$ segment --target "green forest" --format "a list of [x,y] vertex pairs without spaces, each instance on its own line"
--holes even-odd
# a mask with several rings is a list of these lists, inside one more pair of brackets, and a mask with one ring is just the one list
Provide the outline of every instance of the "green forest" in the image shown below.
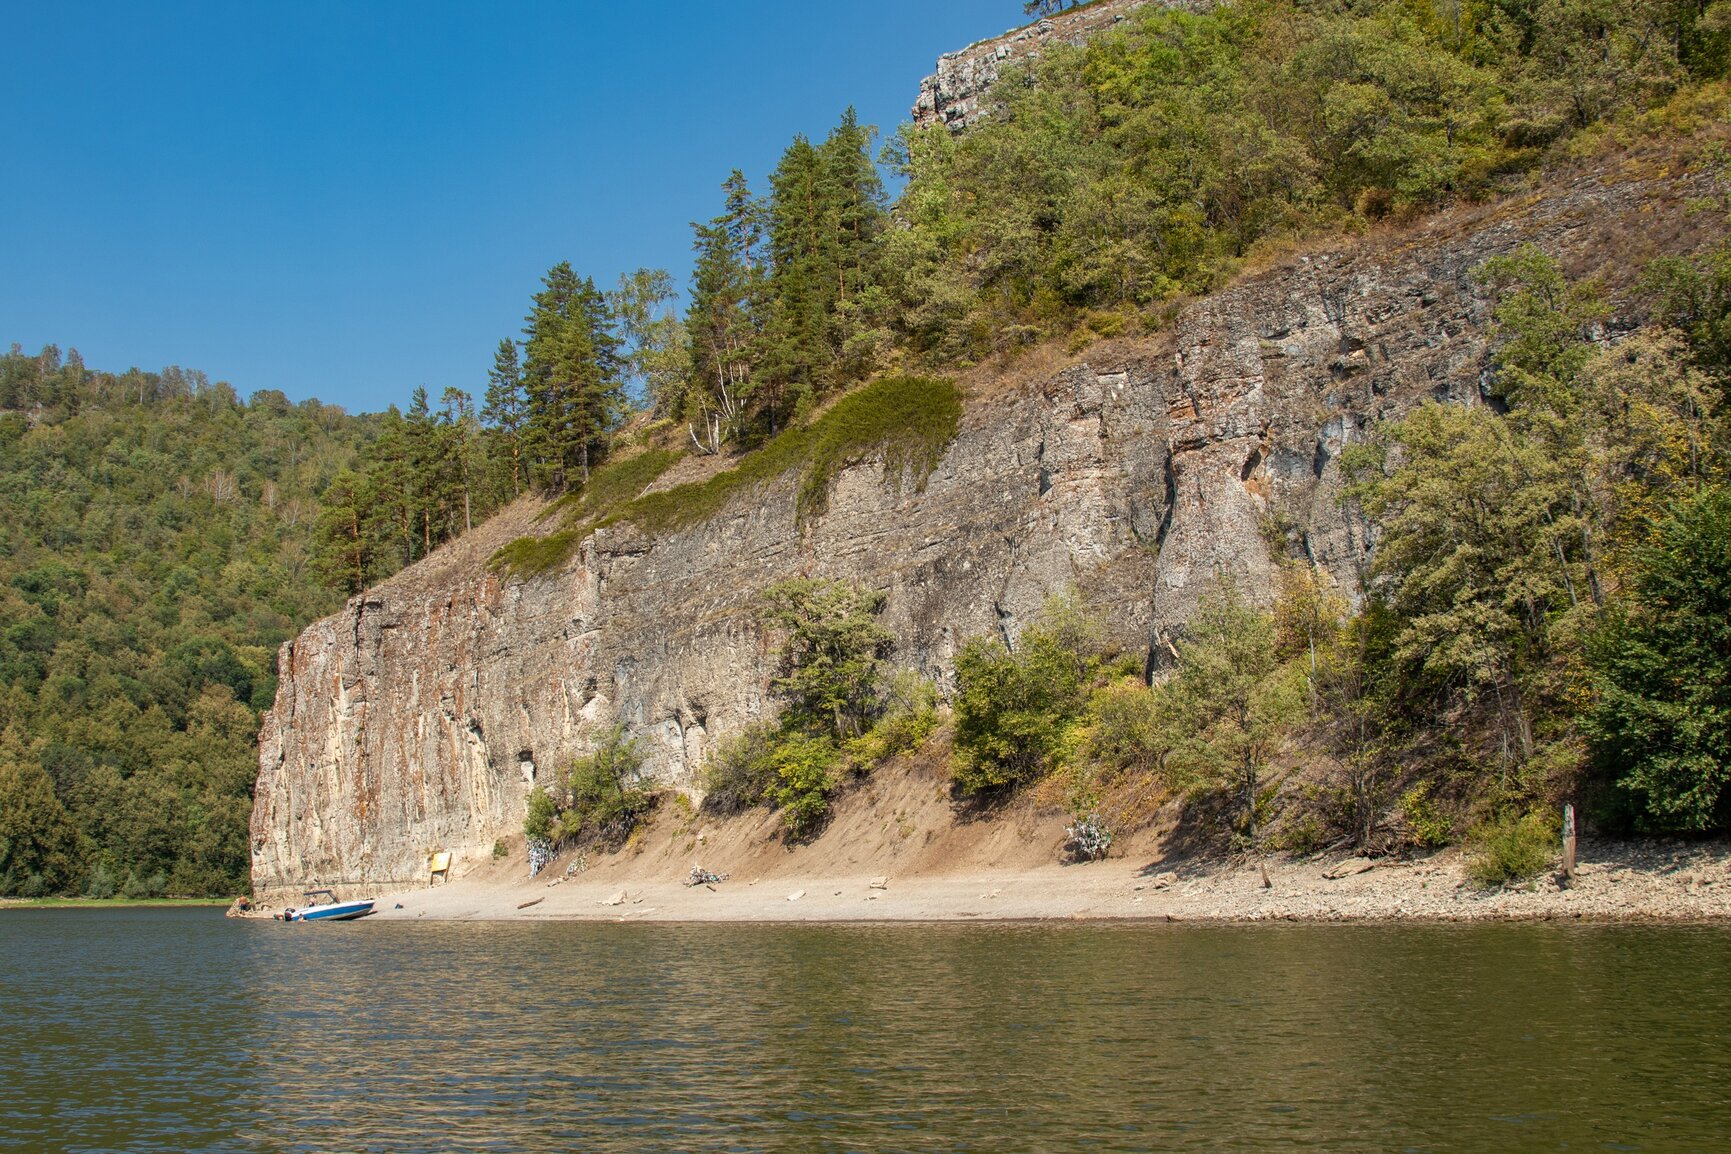
[[[1148,7],[1081,49],[1059,45],[998,83],[996,113],[963,135],[904,126],[885,136],[846,111],[820,140],[796,136],[758,189],[739,170],[721,176],[714,217],[692,225],[693,275],[681,294],[666,271],[642,268],[606,286],[559,261],[530,294],[523,328],[477,354],[473,382],[368,418],[263,392],[246,400],[190,371],[99,373],[54,350],[7,355],[0,384],[0,469],[13,515],[0,525],[0,892],[215,893],[245,888],[255,723],[272,696],[274,648],[307,621],[464,532],[527,491],[559,499],[549,533],[510,545],[495,561],[521,575],[555,566],[593,526],[624,516],[654,530],[700,517],[741,485],[799,468],[817,513],[836,462],[880,445],[926,469],[960,406],[945,374],[1038,347],[1157,332],[1181,306],[1273,252],[1525,188],[1536,172],[1601,156],[1628,138],[1689,138],[1724,120],[1731,27],[1720,4],[1580,0],[1246,0],[1199,13]],[[1518,847],[1529,815],[1592,781],[1604,820],[1659,830],[1723,828],[1731,760],[1725,626],[1725,387],[1731,376],[1731,254],[1723,250],[1645,270],[1642,303],[1660,324],[1614,348],[1594,339],[1607,304],[1596,285],[1566,283],[1542,252],[1522,252],[1481,269],[1482,290],[1496,301],[1497,408],[1422,408],[1354,457],[1354,499],[1383,542],[1362,614],[1297,562],[1273,614],[1250,610],[1226,590],[1179,648],[1172,677],[1150,688],[1094,644],[1086,606],[1062,604],[1015,654],[982,640],[964,655],[954,729],[958,793],[977,800],[1052,781],[1083,820],[1153,779],[1229,810],[1239,838],[1266,843],[1274,762],[1297,740],[1339,762],[1344,801],[1314,806],[1317,839],[1397,800],[1413,838],[1451,840],[1480,828]],[[844,710],[822,712],[798,662],[813,605],[845,605],[849,636],[872,638],[869,604],[808,588],[769,613],[790,646],[785,721],[731,753],[738,804],[777,799],[806,831],[844,775],[929,729],[925,697],[906,686],[853,687]],[[638,500],[642,487],[686,453],[730,458],[716,480]],[[1275,823],[1293,849],[1311,817]]]
[[277,648],[311,620],[337,608],[342,597],[317,578],[312,548],[321,492],[376,437],[378,421],[313,401],[293,405],[278,392],[261,392],[242,402],[231,387],[193,371],[109,373],[87,369],[75,352],[27,355],[15,346],[0,361],[0,488],[8,515],[0,524],[0,892],[34,894],[67,890],[136,897],[235,893],[249,887],[248,831],[259,718],[275,697]]

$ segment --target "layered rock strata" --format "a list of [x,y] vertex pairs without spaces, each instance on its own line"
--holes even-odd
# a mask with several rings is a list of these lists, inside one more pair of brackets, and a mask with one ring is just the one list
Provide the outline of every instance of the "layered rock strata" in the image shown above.
[[689,790],[713,741],[771,713],[772,648],[754,614],[762,589],[792,575],[847,579],[885,591],[897,662],[949,686],[956,651],[975,634],[1015,641],[1049,595],[1076,585],[1107,614],[1116,637],[1156,663],[1205,590],[1228,576],[1253,599],[1271,600],[1280,555],[1307,556],[1351,590],[1368,556],[1365,530],[1342,504],[1341,451],[1376,423],[1429,398],[1477,404],[1488,379],[1487,306],[1471,274],[1485,258],[1534,241],[1577,273],[1595,271],[1600,251],[1618,250],[1628,270],[1654,252],[1690,248],[1682,203],[1701,190],[1659,172],[1612,182],[1588,174],[1541,197],[1443,217],[1418,230],[1290,260],[1186,308],[1161,335],[1089,349],[1074,361],[1022,382],[975,373],[959,435],[921,492],[868,461],[838,475],[827,513],[796,529],[794,478],[742,496],[708,522],[657,537],[623,524],[595,533],[565,568],[529,582],[505,580],[484,565],[495,547],[536,527],[525,504],[351,602],[282,648],[278,700],[264,722],[252,832],[255,885],[266,892],[315,883],[387,884],[420,880],[427,851],[442,848],[473,859],[522,823],[526,790],[547,781],[616,721],[640,739],[656,778]]

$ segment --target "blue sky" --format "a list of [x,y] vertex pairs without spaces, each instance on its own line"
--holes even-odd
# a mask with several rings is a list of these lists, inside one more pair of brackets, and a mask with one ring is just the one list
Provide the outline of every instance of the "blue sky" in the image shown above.
[[0,73],[0,342],[76,347],[96,369],[196,367],[248,394],[269,387],[366,411],[405,401],[414,386],[481,388],[497,340],[516,333],[541,273],[563,258],[604,285],[636,266],[669,267],[682,284],[689,264],[690,222],[719,212],[719,183],[737,165],[758,185],[794,133],[822,136],[850,103],[887,133],[903,120],[938,55],[1022,22],[1019,0],[831,0],[748,3],[340,3],[258,4],[12,3],[0,7],[7,61]]

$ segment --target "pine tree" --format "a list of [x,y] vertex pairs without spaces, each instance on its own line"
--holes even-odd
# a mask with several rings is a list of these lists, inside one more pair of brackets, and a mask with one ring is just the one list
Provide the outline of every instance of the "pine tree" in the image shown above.
[[498,459],[509,463],[509,494],[513,499],[521,493],[523,481],[522,444],[527,415],[523,389],[523,377],[517,343],[509,337],[501,340],[495,355],[493,368],[488,373],[488,384],[481,413],[482,422],[491,429],[502,444]]
[[447,386],[442,395],[442,407],[438,422],[441,437],[442,493],[448,521],[448,536],[457,534],[456,511],[460,506],[462,515],[461,532],[467,532],[473,528],[476,499],[475,488],[480,472],[480,463],[477,458],[478,428],[472,398],[466,391]]
[[788,722],[812,733],[841,739],[860,736],[881,706],[878,695],[880,667],[893,645],[893,636],[878,620],[886,600],[884,593],[842,582],[798,578],[779,583],[763,592],[761,613],[764,623],[782,634],[780,673],[772,687],[789,701]]
[[735,169],[723,186],[726,197],[724,212],[706,225],[694,225],[696,258],[685,328],[688,345],[689,374],[682,407],[694,444],[714,454],[737,433],[752,395],[765,282],[757,253],[762,241],[762,208],[752,197],[743,175]]
[[874,131],[860,124],[851,107],[820,147],[796,137],[772,175],[771,242],[773,303],[763,344],[763,375],[772,388],[768,398],[772,422],[783,399],[795,406],[870,368],[870,357],[848,356],[856,337],[872,326],[870,298],[879,280],[876,268],[878,243],[887,218],[882,184],[870,154]]
[[434,524],[440,512],[440,476],[442,469],[440,438],[432,415],[428,393],[424,386],[417,386],[411,396],[411,406],[405,418],[408,472],[404,484],[415,534],[420,538],[419,557],[429,555],[435,543]]
[[527,441],[545,487],[559,490],[587,480],[589,470],[605,451],[605,437],[624,408],[621,375],[620,342],[605,298],[589,279],[579,280],[568,262],[562,262],[548,272],[527,322],[523,376],[527,401]]
[[1710,488],[1683,503],[1657,528],[1657,542],[1641,551],[1641,568],[1628,603],[1612,613],[1590,646],[1601,698],[1587,720],[1600,759],[1638,809],[1638,823],[1648,828],[1700,831],[1724,826],[1731,817],[1731,584],[1731,489]]
[[802,135],[787,149],[771,177],[772,199],[770,211],[771,294],[772,304],[763,341],[764,398],[772,429],[785,402],[793,407],[820,391],[828,358],[827,326],[840,278],[835,257],[835,228],[819,151]]
[[533,306],[524,330],[524,386],[526,415],[525,438],[535,480],[544,487],[557,488],[564,484],[563,468],[565,460],[564,432],[569,406],[569,384],[560,379],[556,371],[559,349],[576,309],[576,297],[580,290],[576,275],[567,261],[552,267],[543,279],[543,290],[533,296]]
[[830,314],[828,337],[836,377],[843,383],[863,378],[875,365],[875,345],[888,342],[887,299],[879,286],[882,280],[880,240],[888,220],[886,194],[871,152],[876,130],[860,125],[851,106],[820,149],[826,198],[833,206],[836,295]]
[[353,595],[365,590],[373,563],[372,493],[366,479],[345,468],[335,476],[320,497],[320,512],[314,530],[315,548],[313,565],[325,583]]
[[390,405],[382,416],[366,477],[368,497],[364,530],[380,554],[395,554],[393,561],[386,564],[387,571],[395,571],[412,563],[418,556],[416,545],[417,505],[414,488],[414,438],[407,421],[395,405]]
[[832,203],[838,304],[857,300],[875,280],[874,246],[887,220],[885,190],[870,152],[876,131],[859,124],[855,110],[850,107],[820,149],[825,196]]

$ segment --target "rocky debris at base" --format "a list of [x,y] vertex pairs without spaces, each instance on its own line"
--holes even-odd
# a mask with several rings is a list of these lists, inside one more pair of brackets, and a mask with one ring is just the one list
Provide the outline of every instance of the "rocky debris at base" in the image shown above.
[[1164,906],[1184,920],[1301,920],[1305,921],[1390,920],[1468,921],[1545,919],[1638,920],[1699,920],[1731,917],[1731,848],[1722,843],[1584,842],[1575,879],[1567,881],[1555,873],[1489,890],[1476,887],[1466,878],[1466,856],[1457,848],[1414,860],[1352,858],[1328,863],[1270,860],[1266,864],[1273,888],[1263,888],[1258,871],[1212,870],[1178,887]]
[[688,887],[699,886],[712,886],[728,879],[730,875],[726,873],[717,873],[706,869],[700,865],[694,865],[683,884]]
[[[1577,920],[1588,921],[1703,921],[1731,919],[1731,843],[1589,842],[1582,842],[1577,876],[1567,884],[1555,874],[1486,892],[1467,881],[1467,856],[1455,848],[1414,860],[1331,857],[1295,859],[1278,856],[1143,864],[1120,858],[1090,864],[956,873],[897,873],[893,901],[887,891],[888,875],[777,873],[773,887],[685,887],[672,878],[631,872],[638,859],[619,859],[599,867],[610,879],[579,880],[551,893],[529,881],[465,881],[402,895],[402,904],[378,917],[599,919],[796,922],[890,921],[1125,920],[1180,923],[1290,921],[1296,922]],[[547,895],[530,910],[517,908],[531,894]]]

